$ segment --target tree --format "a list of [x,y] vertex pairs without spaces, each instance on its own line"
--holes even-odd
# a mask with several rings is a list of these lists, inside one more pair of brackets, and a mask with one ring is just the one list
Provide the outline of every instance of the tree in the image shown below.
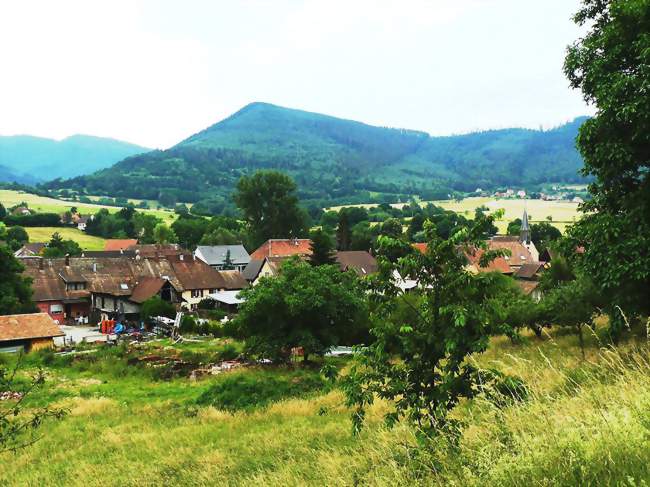
[[520,218],[516,218],[516,219],[509,222],[507,228],[507,235],[514,236],[519,236],[521,233],[521,229],[522,221]]
[[[501,320],[494,316],[493,304],[490,300],[493,294],[493,278],[488,274],[473,274],[466,270],[467,261],[462,248],[480,248],[484,250],[481,261],[482,266],[502,252],[489,251],[483,237],[492,224],[494,216],[481,215],[469,227],[458,232],[450,239],[440,239],[432,222],[425,222],[427,253],[413,252],[393,263],[379,254],[379,272],[370,278],[371,301],[373,305],[371,332],[375,341],[357,354],[357,361],[341,383],[349,406],[354,406],[353,423],[356,432],[362,426],[366,408],[378,397],[391,401],[392,409],[385,418],[389,426],[405,416],[418,427],[421,432],[431,435],[448,425],[447,413],[464,397],[472,397],[474,390],[475,369],[466,360],[470,354],[479,353],[487,348],[489,335]],[[395,284],[395,271],[418,282],[418,299],[412,299]],[[395,319],[395,312],[400,302],[406,302],[412,310],[409,320]],[[400,240],[380,236],[379,248],[402,244]]]
[[43,252],[43,257],[48,258],[59,258],[67,255],[72,256],[81,256],[82,250],[78,243],[70,239],[63,239],[59,233],[55,232],[47,246]]
[[336,260],[334,254],[334,245],[332,239],[329,234],[320,229],[318,229],[310,233],[311,245],[310,247],[312,252],[309,258],[310,264],[316,266],[322,265],[335,264]]
[[274,171],[259,171],[251,176],[242,176],[237,184],[236,191],[233,197],[235,202],[241,210],[250,230],[254,245],[258,246],[270,238],[280,238],[301,237],[306,234],[306,214],[298,205],[298,199],[296,195],[296,185],[290,177],[282,173]]
[[398,219],[394,218],[390,218],[381,225],[380,234],[386,236],[397,238],[401,237],[403,232],[402,224]]
[[233,270],[234,266],[232,262],[230,249],[227,249],[226,254],[224,259],[223,268],[225,270]]
[[[624,327],[625,316],[632,317],[650,313],[650,240],[650,191],[648,150],[650,129],[650,98],[647,94],[650,78],[648,55],[650,51],[650,18],[647,0],[584,0],[582,7],[574,18],[576,24],[589,26],[589,31],[568,49],[564,70],[572,87],[581,90],[586,101],[596,107],[596,114],[581,126],[576,143],[584,161],[583,175],[595,177],[589,188],[591,199],[581,206],[584,216],[568,230],[569,239],[565,251],[567,257],[573,258],[610,301],[606,308],[613,338],[617,340]],[[585,251],[577,254],[574,249],[581,247]]]
[[542,252],[562,237],[561,231],[547,221],[534,224],[532,224],[530,228],[531,232],[531,239],[540,253]]
[[172,223],[171,228],[176,235],[179,243],[185,248],[192,250],[195,249],[203,237],[208,227],[209,223],[207,219],[187,215],[185,216],[181,215],[177,220]]
[[12,226],[7,232],[6,238],[8,242],[16,242],[20,246],[21,246],[29,242],[29,236],[27,232],[23,227],[19,226]]
[[159,296],[153,296],[142,303],[140,314],[142,320],[147,321],[153,317],[161,316],[169,318],[175,318],[176,310],[172,303],[165,301]]
[[349,218],[347,212],[341,211],[339,214],[339,218],[336,233],[337,244],[337,248],[344,251],[350,249],[351,239],[351,228]]
[[36,308],[32,301],[31,279],[23,276],[24,267],[14,256],[10,249],[4,245],[0,245],[0,315],[27,313],[36,311]]
[[238,244],[242,243],[241,239],[236,236],[233,232],[225,228],[219,228],[210,232],[206,232],[201,239],[199,243],[202,245],[231,245]]
[[4,219],[6,217],[7,213],[5,208],[0,202],[0,221]]
[[305,362],[312,355],[322,355],[331,347],[343,342],[365,324],[367,313],[365,294],[356,275],[352,272],[341,272],[336,266],[313,266],[293,259],[283,262],[279,276],[262,278],[258,284],[239,293],[245,299],[235,320],[241,336],[245,337],[245,349],[248,354],[266,358],[288,360],[292,347],[303,347]]
[[155,242],[159,244],[177,243],[177,237],[173,230],[163,223],[160,223],[155,226],[153,233],[153,237]]

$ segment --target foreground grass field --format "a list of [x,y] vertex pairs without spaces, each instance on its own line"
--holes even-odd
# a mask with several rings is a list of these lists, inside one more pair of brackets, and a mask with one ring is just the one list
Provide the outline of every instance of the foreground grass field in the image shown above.
[[83,250],[103,250],[105,245],[105,239],[87,234],[75,228],[67,227],[26,227],[30,242],[42,242],[46,243],[50,241],[53,233],[58,232],[63,239],[70,239],[76,241]]
[[[0,190],[0,202],[6,207],[16,206],[22,202],[26,202],[30,208],[40,212],[62,213],[75,206],[81,214],[86,215],[94,214],[104,207],[112,213],[119,211],[120,207],[106,206],[98,204],[86,204],[55,199],[54,198],[44,197],[20,191],[8,190]],[[154,215],[160,218],[169,225],[176,217],[174,211],[151,209],[136,209],[139,211]],[[135,205],[141,200],[132,200]]]
[[[426,449],[419,445],[413,430],[404,424],[387,431],[380,420],[388,405],[379,401],[370,410],[368,426],[359,437],[352,437],[349,416],[338,390],[324,387],[263,406],[232,413],[198,402],[226,380],[236,385],[262,373],[252,369],[192,381],[183,376],[166,379],[109,354],[73,361],[63,367],[47,359],[48,384],[29,404],[38,406],[50,401],[71,411],[62,421],[45,424],[42,441],[15,454],[0,454],[0,485],[478,485],[641,485],[650,478],[650,364],[647,346],[629,343],[616,350],[603,346],[595,334],[587,338],[586,360],[582,359],[576,336],[557,333],[539,340],[527,335],[521,345],[496,338],[487,353],[475,358],[477,364],[521,377],[529,393],[522,400],[503,403],[483,396],[461,405],[454,415],[466,424],[456,445],[442,436]],[[176,351],[187,357],[224,348],[218,339],[200,346],[180,345]],[[301,384],[302,379],[295,377],[280,384]],[[287,378],[287,370],[265,372]],[[161,343],[158,350],[173,350],[168,343]],[[31,356],[32,367],[44,357]]]

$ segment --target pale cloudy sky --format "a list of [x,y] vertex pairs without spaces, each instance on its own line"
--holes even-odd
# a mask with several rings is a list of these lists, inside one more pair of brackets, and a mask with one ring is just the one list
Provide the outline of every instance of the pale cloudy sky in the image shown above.
[[578,8],[579,0],[301,0],[0,0],[0,135],[27,134],[59,138],[78,133],[112,137],[163,149],[231,114],[251,101],[263,101],[362,121],[372,124],[423,130],[437,135],[513,126],[550,127],[591,112],[578,93],[570,90],[561,70],[565,47],[581,34],[569,18]]

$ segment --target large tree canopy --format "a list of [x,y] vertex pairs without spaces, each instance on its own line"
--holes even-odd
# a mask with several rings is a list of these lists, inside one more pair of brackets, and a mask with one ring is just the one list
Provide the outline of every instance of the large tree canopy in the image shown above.
[[298,205],[298,199],[296,195],[296,185],[290,177],[277,171],[259,171],[251,176],[244,176],[239,180],[234,197],[235,202],[242,211],[245,219],[249,226],[254,245],[258,246],[269,238],[279,238],[302,237],[307,233],[306,214]]
[[585,100],[596,106],[596,115],[581,126],[577,143],[584,160],[583,173],[596,178],[589,188],[592,199],[583,205],[585,216],[569,230],[569,251],[581,247],[585,252],[574,254],[585,272],[611,301],[608,310],[615,336],[622,330],[623,309],[630,315],[650,311],[650,199],[650,184],[648,178],[650,163],[650,37],[650,0],[584,0],[583,7],[574,18],[578,24],[591,26],[589,32],[569,48],[565,63],[565,71],[573,87],[582,90]]
[[31,299],[32,293],[31,284],[31,280],[22,276],[23,266],[13,255],[11,251],[7,246],[0,244],[0,315],[26,313],[35,311],[35,307]]

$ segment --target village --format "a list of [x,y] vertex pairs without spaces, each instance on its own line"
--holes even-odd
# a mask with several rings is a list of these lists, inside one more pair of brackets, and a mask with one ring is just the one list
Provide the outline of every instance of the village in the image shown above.
[[[52,336],[42,336],[42,320],[36,326],[31,315],[10,315],[2,319],[17,324],[20,333],[12,332],[11,327],[0,328],[0,351],[28,351],[54,345],[72,345],[77,340],[104,343],[120,335],[154,329],[155,321],[166,317],[141,317],[141,308],[147,301],[158,300],[171,304],[176,311],[202,319],[200,311],[219,310],[223,316],[220,321],[232,319],[243,299],[239,297],[239,292],[279,273],[282,262],[292,258],[307,261],[312,253],[312,242],[308,239],[269,239],[249,255],[243,245],[197,246],[193,252],[174,244],[139,244],[136,239],[107,239],[105,249],[100,251],[84,251],[79,257],[45,258],[40,256],[45,244],[26,244],[14,253],[25,267],[24,275],[31,279],[34,301],[40,312],[47,315]],[[465,251],[468,269],[471,273],[496,272],[512,278],[525,294],[539,302],[541,295],[538,288],[541,275],[551,264],[551,252],[546,248],[541,256],[532,240],[527,215],[523,212],[520,236],[494,235],[486,241],[487,249],[505,251],[505,255],[497,257],[482,267],[480,262],[483,251]],[[353,272],[360,280],[377,272],[377,261],[372,251],[335,251],[335,262],[342,272]],[[415,290],[419,284],[408,277],[395,274],[395,285],[404,292]],[[414,243],[413,248],[426,253],[426,244]]]

